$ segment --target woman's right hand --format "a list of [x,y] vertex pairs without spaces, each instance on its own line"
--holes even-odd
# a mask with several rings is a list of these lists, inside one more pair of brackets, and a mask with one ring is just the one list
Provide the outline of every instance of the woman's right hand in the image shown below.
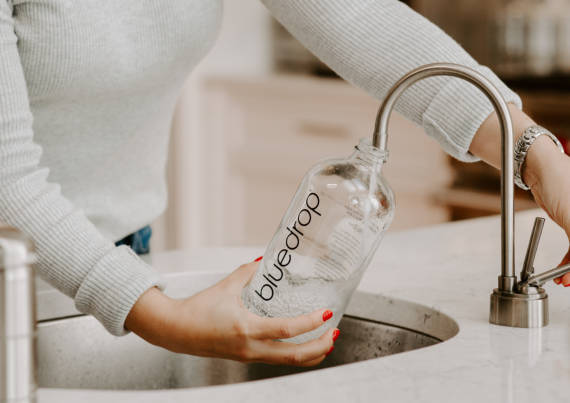
[[259,362],[303,366],[310,366],[319,364],[333,348],[333,343],[339,334],[338,329],[330,329],[318,338],[301,344],[276,341],[299,335],[318,328],[331,317],[331,312],[324,309],[294,318],[266,318],[255,315],[246,309],[241,302],[241,291],[258,268],[258,263],[254,262],[241,266],[227,277],[213,286],[195,295],[183,300],[169,298],[156,288],[152,288],[143,294],[132,308],[125,322],[125,327],[151,343],[175,352],[201,356],[225,358],[246,362]]

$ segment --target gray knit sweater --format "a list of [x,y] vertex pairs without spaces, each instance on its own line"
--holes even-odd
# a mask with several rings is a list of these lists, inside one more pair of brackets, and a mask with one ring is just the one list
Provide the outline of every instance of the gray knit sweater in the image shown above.
[[[93,314],[113,335],[125,334],[124,319],[142,292],[161,282],[157,274],[126,246],[115,247],[113,242],[151,222],[164,210],[166,198],[165,169],[170,122],[179,91],[186,77],[213,44],[222,18],[222,0],[0,0],[0,220],[26,231],[36,243],[41,276],[72,298],[81,312]],[[263,0],[271,13],[311,50],[342,77],[380,99],[397,79],[418,65],[439,61],[454,62],[475,67],[494,82],[508,101],[521,105],[519,98],[499,81],[492,72],[476,63],[458,45],[435,26],[396,0]],[[452,155],[467,162],[475,159],[467,152],[473,135],[492,109],[482,94],[463,81],[447,78],[437,78],[421,82],[406,93],[399,104],[399,111],[422,127]]]

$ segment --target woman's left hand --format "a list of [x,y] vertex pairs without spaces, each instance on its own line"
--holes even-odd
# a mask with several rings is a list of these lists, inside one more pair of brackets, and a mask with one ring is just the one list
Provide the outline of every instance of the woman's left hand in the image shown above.
[[[524,182],[529,186],[536,201],[546,212],[553,221],[560,225],[567,235],[570,243],[570,157],[561,153],[552,140],[545,136],[539,136],[529,149],[522,172]],[[474,137],[470,147],[470,152],[498,169],[501,165],[501,134],[499,122],[496,113],[492,113],[481,125]],[[514,135],[518,138],[528,127],[537,124],[530,117],[513,105],[509,105],[509,109],[512,119]],[[570,285],[570,273],[562,277],[554,280],[558,284]],[[570,262],[570,246],[561,263],[562,265]]]
[[[541,136],[535,142],[529,151],[523,174],[524,181],[529,186],[536,201],[547,213],[550,217],[554,221],[564,229],[570,242],[570,157],[562,154],[547,137]],[[562,277],[555,279],[555,283],[570,287],[570,272]],[[570,263],[570,246],[567,252],[560,265]]]

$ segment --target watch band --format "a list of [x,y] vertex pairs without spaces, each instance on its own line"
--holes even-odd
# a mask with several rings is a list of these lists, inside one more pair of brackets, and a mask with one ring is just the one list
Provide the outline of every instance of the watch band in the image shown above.
[[536,139],[542,135],[546,135],[555,143],[562,153],[565,152],[562,145],[556,136],[542,126],[535,125],[528,127],[518,139],[514,148],[514,181],[516,185],[525,190],[531,189],[524,182],[522,178],[522,171],[528,151]]

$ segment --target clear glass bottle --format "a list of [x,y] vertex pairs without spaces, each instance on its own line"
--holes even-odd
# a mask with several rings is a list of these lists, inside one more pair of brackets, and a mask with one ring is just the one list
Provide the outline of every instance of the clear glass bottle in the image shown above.
[[337,326],[353,293],[379,245],[383,234],[390,224],[394,214],[394,199],[392,190],[382,176],[382,167],[387,157],[386,153],[371,145],[368,140],[361,140],[354,153],[345,159],[334,159],[322,161],[310,169],[303,179],[273,238],[269,244],[257,271],[242,293],[243,304],[251,311],[261,316],[276,317],[292,317],[324,308],[334,311],[333,319],[314,331],[288,340],[299,343],[316,338],[329,329]]

